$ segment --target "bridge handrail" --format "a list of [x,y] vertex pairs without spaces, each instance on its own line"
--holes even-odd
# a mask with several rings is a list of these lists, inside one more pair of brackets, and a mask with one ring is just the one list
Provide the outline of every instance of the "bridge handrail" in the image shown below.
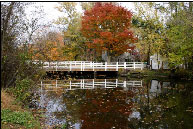
[[66,68],[71,70],[75,68],[78,68],[82,70],[80,71],[84,71],[86,69],[93,69],[94,72],[94,69],[105,69],[105,71],[108,69],[116,69],[117,72],[120,68],[128,69],[126,68],[131,68],[135,69],[138,68],[142,70],[145,66],[144,62],[109,62],[111,63],[103,62],[97,62],[81,61],[56,61],[52,62],[43,62],[43,68],[49,69],[47,68],[56,69],[57,72],[57,69],[61,69]]

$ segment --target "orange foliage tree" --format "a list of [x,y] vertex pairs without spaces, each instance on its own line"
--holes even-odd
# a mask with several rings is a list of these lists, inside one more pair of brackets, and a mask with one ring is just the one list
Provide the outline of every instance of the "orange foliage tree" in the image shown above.
[[44,37],[39,38],[39,40],[35,43],[37,44],[33,44],[30,48],[30,52],[31,52],[33,56],[32,57],[33,60],[39,60],[52,61],[65,60],[65,58],[63,50],[65,48],[64,44],[63,37],[60,33],[52,32],[50,32]]
[[85,11],[83,16],[82,19],[82,26],[81,31],[84,37],[85,37],[89,40],[87,44],[89,48],[94,49],[99,53],[101,54],[103,51],[107,51],[108,57],[108,62],[111,61],[111,56],[117,56],[123,53],[128,51],[128,49],[130,49],[129,43],[133,43],[137,40],[134,36],[133,32],[130,29],[131,23],[132,13],[126,9],[120,6],[111,4],[112,3],[103,3],[105,4],[100,3],[96,3],[94,7],[92,9],[88,10]]

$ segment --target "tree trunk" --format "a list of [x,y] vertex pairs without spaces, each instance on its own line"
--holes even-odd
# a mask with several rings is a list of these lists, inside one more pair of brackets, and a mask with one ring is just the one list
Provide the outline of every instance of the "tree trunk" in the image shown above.
[[192,12],[193,11],[192,8],[192,2],[189,2],[189,11]]
[[111,55],[110,51],[107,51],[107,62],[110,63],[111,61]]
[[148,53],[147,60],[147,65],[150,65],[150,43],[149,45],[149,49],[147,55]]
[[3,19],[3,24],[2,22],[3,26],[3,30],[1,30],[1,37],[2,35],[1,40],[1,47],[3,51],[3,46],[5,45],[4,40],[7,35],[7,33],[9,22],[10,19],[13,11],[13,9],[15,2],[11,2],[10,6],[9,4],[9,9],[7,14],[6,19]]
[[157,57],[158,69],[159,71],[159,56],[157,51]]
[[107,62],[110,63],[111,61],[111,56],[108,56],[107,58]]
[[175,14],[177,17],[178,11],[178,2],[176,2],[175,5]]

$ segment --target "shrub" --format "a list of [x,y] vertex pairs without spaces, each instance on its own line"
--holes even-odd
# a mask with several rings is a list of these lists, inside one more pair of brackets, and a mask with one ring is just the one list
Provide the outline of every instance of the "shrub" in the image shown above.
[[13,93],[16,98],[24,103],[27,103],[31,96],[31,94],[30,90],[32,89],[33,81],[30,79],[25,79],[21,80],[17,80],[16,82],[16,86],[10,89],[12,93]]
[[31,113],[26,111],[25,112],[13,111],[9,110],[11,109],[2,109],[1,112],[1,122],[6,123],[4,122],[8,123],[17,124],[25,126],[27,128],[40,128],[40,123],[36,121]]

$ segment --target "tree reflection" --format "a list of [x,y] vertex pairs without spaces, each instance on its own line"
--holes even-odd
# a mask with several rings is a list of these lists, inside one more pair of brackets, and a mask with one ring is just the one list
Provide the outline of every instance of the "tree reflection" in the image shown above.
[[124,128],[177,128],[175,127],[184,128],[193,128],[193,91],[192,82],[186,82],[178,83],[158,81],[156,82],[151,80],[143,83],[143,88],[135,89],[130,90],[121,88],[115,88],[109,89],[101,88],[85,90],[81,89],[73,90],[56,90],[52,92],[41,92],[43,93],[40,101],[45,108],[46,106],[48,116],[47,121],[52,121],[49,125],[65,124],[67,129],[76,126],[76,129],[80,128],[87,129],[101,129]]
[[[138,128],[142,127],[145,128],[188,128],[186,129],[193,128],[192,120],[193,122],[193,113],[192,115],[193,109],[193,99],[192,92],[193,90],[192,83],[184,83],[186,84],[181,83],[177,83],[164,87],[162,83],[160,83],[162,88],[162,93],[159,93],[161,94],[155,96],[153,92],[153,94],[154,98],[151,98],[150,101],[146,101],[149,102],[146,104],[138,105],[140,108],[139,113],[140,111],[141,117],[142,119],[139,121]],[[149,99],[149,96],[153,96],[149,89],[147,94],[149,94],[147,99]],[[164,90],[168,90],[165,93]]]
[[[81,125],[81,128],[88,129],[100,129],[98,128],[108,129],[113,127],[118,128],[124,128],[128,123],[128,118],[131,113],[131,109],[133,106],[133,102],[130,100],[133,98],[134,94],[133,92],[129,90],[125,91],[122,90],[122,88],[117,88],[115,89],[104,89],[84,90],[77,90],[72,92],[70,91],[65,94],[64,95],[64,100],[67,108],[66,108],[70,116],[75,117],[74,114],[75,113],[79,114],[80,118],[78,118],[82,121],[79,121]],[[71,119],[75,119],[77,118],[73,118]]]

